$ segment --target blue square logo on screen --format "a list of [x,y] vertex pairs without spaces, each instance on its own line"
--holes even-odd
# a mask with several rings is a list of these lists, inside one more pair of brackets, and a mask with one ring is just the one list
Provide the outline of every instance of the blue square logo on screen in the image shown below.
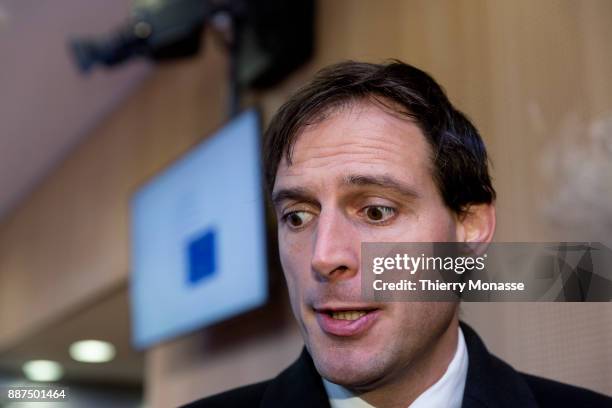
[[202,234],[191,241],[188,245],[188,255],[189,259],[188,276],[188,283],[190,286],[198,284],[204,279],[213,276],[216,270],[215,247],[215,232],[213,229],[209,229]]

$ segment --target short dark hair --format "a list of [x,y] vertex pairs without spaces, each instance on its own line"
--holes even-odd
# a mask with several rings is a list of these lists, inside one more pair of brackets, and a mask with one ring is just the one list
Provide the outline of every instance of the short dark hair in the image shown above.
[[266,186],[271,194],[279,164],[285,154],[287,163],[291,164],[292,149],[300,132],[307,126],[323,120],[326,114],[341,106],[348,105],[364,100],[379,104],[413,120],[420,128],[432,149],[433,178],[447,207],[460,215],[469,204],[492,203],[496,194],[489,175],[487,153],[483,142],[476,128],[463,113],[453,107],[443,90],[430,75],[415,67],[397,60],[384,64],[377,64],[349,61],[336,64],[320,70],[311,83],[300,89],[281,107],[272,119],[265,136],[264,151]]

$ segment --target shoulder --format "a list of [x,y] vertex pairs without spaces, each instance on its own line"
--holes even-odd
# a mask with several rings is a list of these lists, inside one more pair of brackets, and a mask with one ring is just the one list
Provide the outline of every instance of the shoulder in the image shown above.
[[307,351],[304,347],[301,354],[295,362],[273,379],[242,387],[196,401],[185,407],[192,408],[216,408],[223,407],[242,408],[263,407],[267,408],[290,407],[294,408],[329,407],[329,402],[321,379]]
[[462,322],[461,328],[465,338],[469,359],[464,395],[464,407],[481,407],[485,406],[545,408],[552,407],[556,408],[569,407],[612,407],[612,398],[586,389],[535,376],[519,372],[505,362],[488,352],[482,341],[473,329]]
[[271,380],[261,382],[244,386],[201,399],[184,406],[184,408],[206,408],[229,407],[235,407],[237,408],[258,406]]
[[612,407],[612,398],[587,389],[543,378],[527,374],[521,373],[522,376],[528,384],[535,398],[540,406],[545,407],[570,407],[581,406],[597,408],[600,407]]

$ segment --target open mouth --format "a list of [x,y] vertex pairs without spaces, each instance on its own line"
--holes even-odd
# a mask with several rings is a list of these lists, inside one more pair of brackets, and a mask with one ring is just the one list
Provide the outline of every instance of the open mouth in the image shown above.
[[367,311],[359,310],[361,311],[353,310],[351,311],[327,311],[326,313],[331,317],[338,320],[348,320],[353,321],[358,319],[367,314]]

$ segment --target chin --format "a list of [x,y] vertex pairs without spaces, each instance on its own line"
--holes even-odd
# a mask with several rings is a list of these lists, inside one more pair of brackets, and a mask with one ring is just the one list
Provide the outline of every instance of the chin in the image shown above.
[[382,375],[378,367],[370,365],[371,364],[366,365],[350,366],[346,365],[342,366],[334,366],[324,362],[321,367],[317,366],[317,369],[321,375],[323,377],[329,381],[352,390],[366,391],[372,388],[375,388],[376,384],[380,382]]
[[313,348],[311,344],[309,349],[317,370],[321,376],[329,381],[348,388],[355,389],[360,389],[369,388],[369,385],[374,384],[380,380],[384,370],[384,364],[381,354],[371,350],[364,350],[364,347],[357,347],[349,345],[335,345],[335,347],[324,346],[320,345]]

